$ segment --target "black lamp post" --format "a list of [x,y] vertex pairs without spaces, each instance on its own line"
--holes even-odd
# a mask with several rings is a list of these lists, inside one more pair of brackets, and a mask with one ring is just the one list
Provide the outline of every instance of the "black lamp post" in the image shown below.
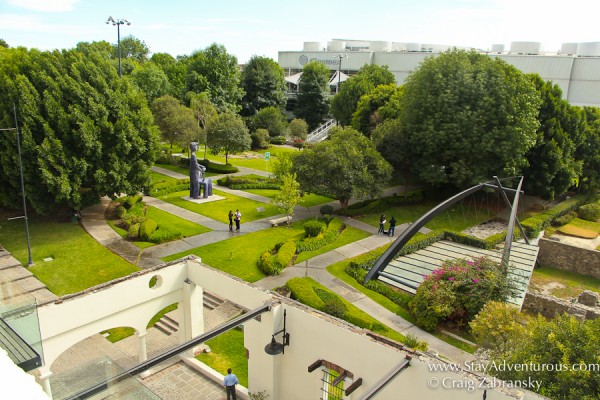
[[[286,332],[286,310],[284,310],[283,325],[283,329],[274,333],[272,336],[271,342],[265,346],[265,352],[270,355],[276,355],[284,353],[284,348],[289,345],[290,334]],[[274,337],[279,334],[282,333],[282,343],[278,343]]]
[[118,60],[119,74],[120,78],[122,76],[121,63],[121,56],[120,37],[120,25],[127,24],[127,25],[131,25],[131,24],[128,20],[124,19],[119,19],[115,20],[112,16],[109,16],[106,22],[106,24],[112,23],[113,26],[117,25],[118,35]]
[[337,57],[339,58],[338,71],[338,80],[336,94],[339,93],[341,80],[341,70],[342,58],[347,58],[347,55],[343,54],[339,54]]

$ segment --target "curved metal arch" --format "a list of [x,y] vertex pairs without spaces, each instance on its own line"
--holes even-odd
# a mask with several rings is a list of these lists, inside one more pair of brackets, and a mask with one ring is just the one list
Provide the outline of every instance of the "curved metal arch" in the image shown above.
[[[461,200],[474,193],[485,188],[493,188],[503,193],[505,201],[511,209],[511,220],[509,224],[509,228],[514,226],[513,222],[516,217],[516,213],[520,190],[523,177],[520,177],[520,182],[517,190],[502,187],[499,178],[494,175],[494,180],[474,186],[459,193],[444,201],[430,210],[406,229],[376,262],[366,275],[364,282],[365,284],[370,280],[378,278],[380,272],[393,260],[396,255],[417,232],[428,222],[436,216]],[[505,191],[516,192],[515,201],[515,206],[512,205],[504,193]],[[526,238],[525,234],[520,224],[516,221],[522,235]],[[508,235],[512,240],[512,233],[511,235]],[[509,248],[508,244],[505,248]],[[510,229],[511,234],[513,229]]]

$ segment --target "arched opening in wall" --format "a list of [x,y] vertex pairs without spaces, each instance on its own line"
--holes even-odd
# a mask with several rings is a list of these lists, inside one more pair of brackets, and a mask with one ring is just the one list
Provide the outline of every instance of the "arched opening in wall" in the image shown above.
[[[133,328],[127,327],[118,327],[88,337],[76,343],[64,351],[50,366],[51,373],[50,382],[53,398],[59,399],[70,397],[97,384],[102,383],[107,379],[138,363],[137,346],[137,337]],[[110,335],[115,342],[107,340]]]
[[161,310],[152,317],[148,323],[147,328],[155,328],[164,335],[170,336],[178,332],[179,328],[179,323],[176,311],[178,307],[178,303],[173,303],[166,307]]

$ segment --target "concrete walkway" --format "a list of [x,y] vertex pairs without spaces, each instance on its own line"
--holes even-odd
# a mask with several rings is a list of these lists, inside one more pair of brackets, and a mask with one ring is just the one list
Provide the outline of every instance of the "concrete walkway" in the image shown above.
[[[348,225],[373,234],[368,237],[314,257],[307,261],[287,268],[279,276],[268,276],[254,284],[259,287],[271,289],[284,285],[290,278],[300,276],[309,276],[316,280],[353,304],[390,327],[404,334],[411,334],[429,343],[430,351],[441,355],[455,362],[463,362],[474,359],[472,355],[454,347],[424,331],[381,306],[360,292],[328,273],[326,267],[341,261],[369,252],[382,246],[390,244],[394,239],[385,235],[377,235],[378,228],[348,217],[338,217]],[[101,243],[128,260],[135,259],[138,266],[145,267],[155,265],[161,258],[197,247],[227,239],[235,236],[270,228],[268,220],[278,217],[274,216],[254,221],[242,223],[242,230],[238,233],[231,233],[228,228],[228,223],[214,220],[152,197],[144,197],[144,201],[149,205],[212,229],[210,232],[179,240],[150,247],[142,251],[124,240],[109,227],[104,218],[104,211],[109,201],[104,199],[102,204],[84,210],[83,224],[87,231]],[[216,189],[227,193],[269,204],[271,199],[246,192],[215,185]],[[321,205],[310,208],[297,206],[293,220],[299,220],[318,215]],[[186,179],[187,176],[158,167],[152,167],[153,171],[178,179]],[[384,196],[403,193],[404,187],[393,187],[385,190]],[[239,174],[253,173],[265,176],[267,172],[241,168]],[[397,236],[407,228],[408,223],[396,227]],[[118,246],[114,242],[124,242],[134,247],[132,250],[128,245]],[[334,208],[339,208],[339,202],[330,202]],[[420,231],[425,234],[429,230],[425,228]],[[215,183],[219,177],[211,177]]]

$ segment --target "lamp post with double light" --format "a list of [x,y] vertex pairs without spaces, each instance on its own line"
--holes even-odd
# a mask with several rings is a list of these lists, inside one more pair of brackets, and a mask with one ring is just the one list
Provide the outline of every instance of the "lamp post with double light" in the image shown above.
[[128,20],[124,19],[116,19],[116,20],[111,16],[109,16],[106,22],[106,24],[108,24],[112,23],[113,26],[117,26],[118,36],[118,61],[119,77],[123,76],[122,75],[121,64],[121,57],[120,36],[120,25],[125,25],[123,24],[131,25],[131,24]]

